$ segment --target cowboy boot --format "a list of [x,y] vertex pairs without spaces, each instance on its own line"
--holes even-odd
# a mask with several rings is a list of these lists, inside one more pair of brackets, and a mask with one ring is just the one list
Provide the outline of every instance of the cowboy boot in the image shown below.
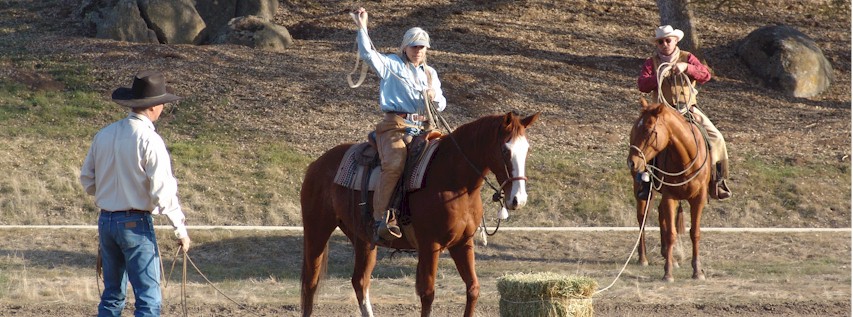
[[716,199],[721,200],[729,199],[732,195],[731,191],[728,187],[726,180],[728,176],[728,164],[727,160],[723,160],[716,164],[716,170],[714,183],[714,190]]
[[403,236],[399,227],[395,216],[393,210],[390,209],[386,211],[385,216],[383,220],[377,220],[374,224],[375,234],[373,238],[374,242],[378,242],[380,238],[386,241],[392,241]]
[[648,172],[642,172],[637,174],[636,181],[640,184],[640,188],[636,194],[638,199],[643,200],[648,200],[651,189],[651,181],[650,176]]

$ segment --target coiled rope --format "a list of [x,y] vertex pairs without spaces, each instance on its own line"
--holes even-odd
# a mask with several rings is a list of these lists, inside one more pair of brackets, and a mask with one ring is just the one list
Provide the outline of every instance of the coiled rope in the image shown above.
[[[705,166],[704,165],[685,181],[677,183],[670,183],[663,180],[665,176],[680,176],[686,173],[698,160],[699,156],[697,154],[684,170],[676,173],[670,173],[658,168],[653,164],[646,164],[646,171],[652,176],[651,187],[646,198],[646,205],[643,212],[643,218],[637,239],[631,252],[617,275],[614,279],[607,287],[597,290],[593,295],[594,296],[611,288],[621,276],[632,258],[638,247],[645,229],[646,222],[649,208],[651,204],[652,189],[659,190],[664,186],[680,186],[688,183],[696,177]],[[670,104],[663,94],[662,85],[663,80],[672,70],[675,63],[664,62],[660,64],[656,70],[657,90],[659,102],[674,109],[684,116],[689,116],[689,107],[685,104],[678,104],[674,106]],[[673,77],[676,82],[675,86],[678,90],[685,83],[689,88],[687,96],[687,100],[691,100],[696,93],[696,91],[687,75],[682,72]],[[637,151],[644,162],[648,162],[643,151],[639,147],[629,144],[630,148]],[[691,129],[697,149],[700,144],[694,130]],[[658,177],[658,173],[664,175]],[[706,159],[708,154],[706,150]]]

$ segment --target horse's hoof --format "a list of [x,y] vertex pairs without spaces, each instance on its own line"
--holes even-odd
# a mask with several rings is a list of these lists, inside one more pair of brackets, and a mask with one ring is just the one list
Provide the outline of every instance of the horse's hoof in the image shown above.
[[662,280],[664,282],[670,283],[674,282],[674,278],[671,276],[664,276]]
[[702,281],[706,280],[706,278],[704,272],[705,271],[696,271],[698,272],[694,272],[693,277],[694,280],[698,280]]
[[639,264],[644,267],[648,266],[649,264],[649,262],[647,261],[640,261]]
[[680,268],[680,264],[678,262],[674,262],[673,265],[675,269]]

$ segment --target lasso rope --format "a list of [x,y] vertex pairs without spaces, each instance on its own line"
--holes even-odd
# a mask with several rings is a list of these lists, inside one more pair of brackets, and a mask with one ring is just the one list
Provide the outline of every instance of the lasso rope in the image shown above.
[[[659,102],[664,104],[677,110],[680,114],[685,115],[689,109],[689,105],[684,105],[682,108],[678,101],[679,91],[674,92],[676,93],[675,99],[676,105],[671,105],[664,95],[663,92],[662,83],[666,77],[668,77],[676,63],[664,62],[656,68],[656,75],[658,99]],[[685,72],[681,72],[672,76],[674,81],[676,81],[674,87],[678,90],[685,86],[689,87],[686,97],[686,101],[692,100],[696,93],[695,89],[692,84],[688,76]]]
[[[479,170],[462,151],[461,147],[450,133],[454,130],[440,114],[435,108],[433,101],[428,96],[425,89],[417,89],[416,85],[397,74],[388,67],[384,60],[380,59],[384,66],[394,77],[415,90],[420,92],[424,101],[424,108],[427,115],[428,123],[424,128],[425,131],[433,130],[432,123],[438,121],[448,132],[448,136],[461,153],[466,162],[474,169],[475,173],[479,173]],[[360,86],[366,76],[367,68],[367,64],[363,62],[358,54],[356,54],[356,60],[353,70],[348,74],[347,79],[348,83],[351,88],[356,88]],[[489,233],[485,223],[485,215],[484,213],[481,225],[485,233],[489,236],[496,234],[500,226],[501,219],[498,220],[498,224],[493,232]],[[489,178],[484,178],[486,184],[496,192],[496,194],[500,194],[500,190],[490,183]],[[352,77],[355,73],[359,71],[359,63],[361,66],[359,81],[353,82]],[[369,47],[374,51],[378,52],[369,36],[367,38]],[[358,18],[354,13],[349,12],[354,21],[358,22]],[[501,207],[505,208],[502,200],[500,200]],[[428,66],[425,62],[423,66]],[[425,67],[425,72],[429,71]]]
[[[187,282],[187,263],[189,262],[199,275],[213,288],[220,294],[230,301],[238,306],[239,308],[244,310],[255,316],[261,316],[251,311],[248,311],[248,306],[238,302],[227,295],[205,276],[189,256],[187,252],[183,252],[182,273],[181,300],[183,315],[188,317],[188,309],[186,300],[187,298],[187,292],[186,288]],[[182,248],[178,248],[176,251],[169,274],[170,277]]]
[[[366,63],[363,63],[357,53],[356,57],[355,62],[353,69],[347,76],[347,81],[350,88],[356,88],[360,86],[366,78],[368,67]],[[353,82],[352,76],[359,71],[359,66],[361,66],[359,78],[356,82]],[[355,43],[356,49],[357,51],[357,43]]]
[[638,247],[644,232],[648,213],[649,206],[651,205],[651,200],[652,192],[650,189],[646,199],[646,205],[644,209],[643,218],[640,228],[639,234],[634,246],[631,252],[617,275],[611,283],[607,287],[600,289],[593,293],[593,297],[594,296],[611,288],[622,275]]
[[[626,268],[638,247],[644,232],[649,208],[651,204],[652,189],[659,191],[664,185],[673,187],[687,184],[698,176],[700,171],[706,167],[704,165],[685,181],[677,183],[671,183],[664,181],[663,176],[658,176],[657,173],[667,176],[681,176],[688,172],[698,160],[699,156],[694,157],[685,169],[676,173],[669,173],[659,168],[653,164],[649,164],[644,152],[637,146],[629,144],[630,148],[638,152],[643,162],[646,162],[646,170],[643,172],[648,172],[652,178],[649,182],[653,182],[645,200],[646,204],[643,213],[643,219],[641,223],[638,237],[632,250],[621,269],[610,285],[602,289],[596,291],[593,295],[594,296],[609,289],[614,285]],[[681,109],[675,107],[669,104],[663,94],[662,88],[662,83],[665,73],[669,73],[674,63],[662,63],[657,70],[658,98],[660,102],[672,108],[677,110],[680,114],[685,115],[689,113],[689,107],[686,106]],[[686,80],[690,88],[690,93],[687,100],[690,100],[695,92],[686,74],[682,72],[676,78],[676,80]],[[690,129],[693,135],[697,150],[699,149],[699,142],[694,130]],[[675,85],[677,88],[681,85]],[[708,154],[706,150],[706,159]],[[657,187],[654,186],[657,182]]]
[[[646,170],[659,185],[655,190],[659,190],[664,185],[674,187],[686,184],[696,178],[707,165],[703,165],[684,181],[677,183],[671,183],[664,180],[664,176],[678,177],[686,174],[695,164],[699,159],[698,153],[685,168],[679,172],[671,173],[659,168],[653,164],[646,164]],[[657,69],[658,98],[659,102],[677,111],[683,116],[687,117],[689,124],[695,124],[695,120],[689,110],[689,105],[685,104],[683,108],[678,108],[668,103],[663,93],[662,84],[666,74],[670,73],[674,63],[663,62],[659,65]],[[675,80],[684,82],[678,82],[674,85],[678,90],[684,83],[689,87],[687,97],[687,101],[692,100],[695,93],[695,89],[692,85],[688,76],[683,71],[675,76]],[[644,162],[648,162],[643,150],[633,145],[629,144],[631,148],[637,150]],[[696,134],[694,129],[690,129],[692,135],[698,152],[699,148],[699,138]],[[707,150],[703,162],[708,159],[709,154]],[[676,103],[678,98],[678,93],[676,90]],[[659,173],[663,176],[658,176]]]

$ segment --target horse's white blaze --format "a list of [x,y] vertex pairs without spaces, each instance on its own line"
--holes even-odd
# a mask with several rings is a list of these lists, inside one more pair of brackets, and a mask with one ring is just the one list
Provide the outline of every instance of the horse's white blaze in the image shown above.
[[511,155],[511,161],[513,169],[511,177],[516,178],[516,180],[512,182],[512,188],[509,194],[506,198],[506,205],[511,209],[515,209],[523,207],[527,203],[526,181],[518,178],[522,178],[526,177],[525,170],[526,159],[529,148],[529,142],[525,136],[519,136],[509,141],[506,145],[510,151]]

